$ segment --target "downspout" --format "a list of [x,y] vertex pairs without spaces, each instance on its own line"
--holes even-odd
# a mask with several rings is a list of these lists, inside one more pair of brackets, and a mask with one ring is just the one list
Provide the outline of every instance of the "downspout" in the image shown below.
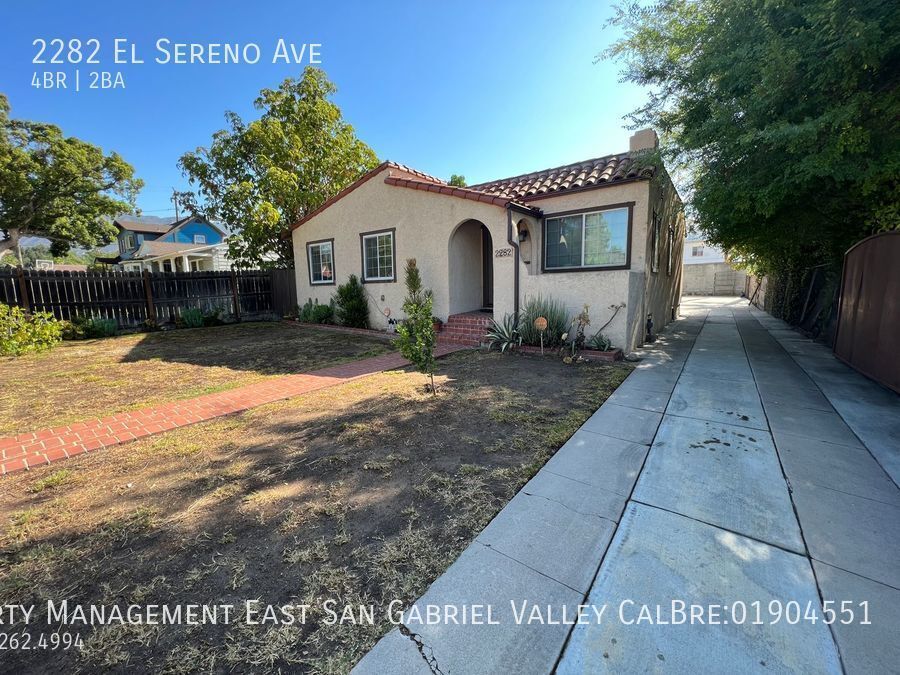
[[514,319],[515,325],[518,325],[519,317],[519,288],[520,284],[519,263],[519,247],[518,238],[513,236],[512,208],[511,205],[507,205],[507,240],[514,250],[514,310]]
[[513,229],[512,212],[515,210],[520,212],[524,215],[539,219],[543,216],[543,212],[539,208],[529,207],[508,202],[506,206],[507,210],[507,240],[514,250],[514,318],[517,325],[519,318],[519,301],[520,275],[519,271],[520,257],[520,250],[517,233],[514,237]]

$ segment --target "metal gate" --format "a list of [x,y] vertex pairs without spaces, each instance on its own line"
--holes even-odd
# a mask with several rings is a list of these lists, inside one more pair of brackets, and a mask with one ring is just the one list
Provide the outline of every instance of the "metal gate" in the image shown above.
[[834,351],[837,357],[870,378],[900,393],[900,230],[873,235],[861,241],[849,249],[845,254]]

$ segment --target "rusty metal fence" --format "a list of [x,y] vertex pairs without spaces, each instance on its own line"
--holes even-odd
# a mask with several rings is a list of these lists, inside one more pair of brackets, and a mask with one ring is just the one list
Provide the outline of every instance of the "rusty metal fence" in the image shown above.
[[861,241],[847,251],[844,260],[834,351],[837,357],[865,375],[900,394],[900,230],[873,235]]

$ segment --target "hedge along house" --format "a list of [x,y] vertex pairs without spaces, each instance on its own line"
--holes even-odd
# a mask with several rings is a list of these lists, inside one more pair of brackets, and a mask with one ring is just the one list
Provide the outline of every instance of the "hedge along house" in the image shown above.
[[448,322],[447,337],[474,338],[472,325],[480,332],[491,315],[499,320],[506,314],[518,314],[527,297],[552,297],[565,303],[572,316],[589,304],[593,332],[613,316],[612,306],[623,305],[604,333],[627,352],[644,341],[646,319],[650,314],[657,330],[674,318],[679,303],[684,222],[682,204],[665,170],[636,160],[640,153],[656,149],[658,136],[650,129],[632,135],[629,152],[598,158],[551,169],[461,188],[401,165],[385,161],[291,227],[299,301],[329,302],[336,286],[356,273],[369,293],[372,326],[386,327],[391,320],[403,318],[402,305],[406,291],[402,274],[406,259],[415,258],[426,286],[434,291],[434,315]]

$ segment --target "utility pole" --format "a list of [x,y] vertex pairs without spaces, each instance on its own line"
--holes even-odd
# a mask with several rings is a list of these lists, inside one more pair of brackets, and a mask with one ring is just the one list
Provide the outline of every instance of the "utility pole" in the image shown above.
[[180,220],[179,214],[178,193],[174,187],[172,189],[173,193],[172,200],[174,204],[175,208],[176,217],[176,221]]

